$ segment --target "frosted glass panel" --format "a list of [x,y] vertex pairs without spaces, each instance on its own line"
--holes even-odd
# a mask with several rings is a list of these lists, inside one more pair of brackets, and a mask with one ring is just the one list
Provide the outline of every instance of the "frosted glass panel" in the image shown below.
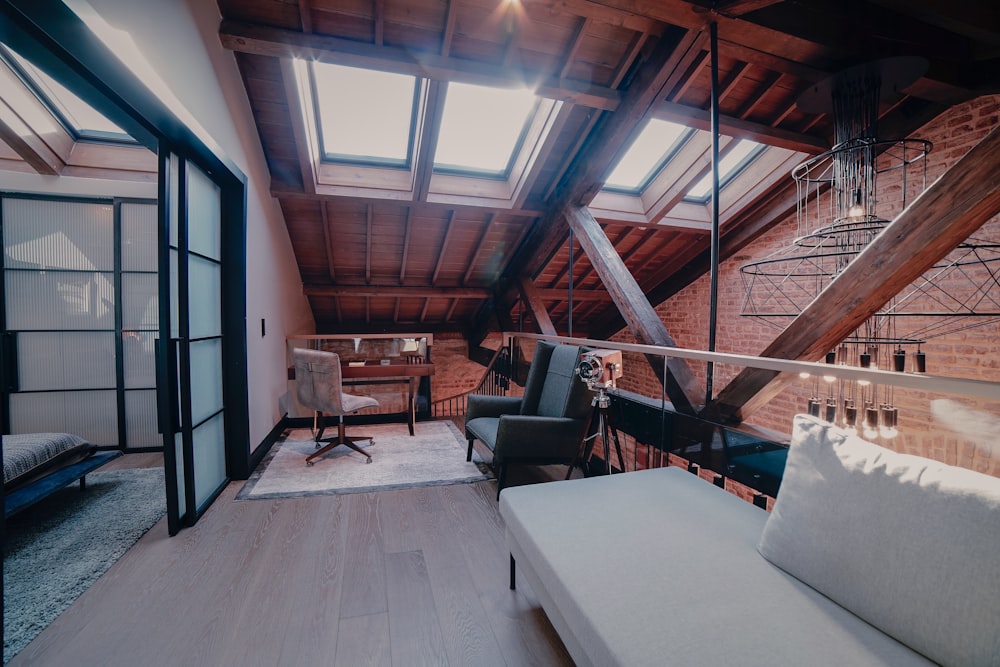
[[169,250],[170,310],[170,334],[171,338],[179,338],[179,310],[178,301],[179,297],[178,280],[178,251],[172,248]]
[[157,271],[157,204],[145,204],[125,203],[121,205],[122,243],[122,270],[127,271]]
[[200,508],[226,479],[224,436],[224,416],[220,414],[194,430],[193,435],[196,504]]
[[176,433],[174,440],[174,444],[176,467],[178,510],[179,516],[183,517],[187,511],[186,494],[186,488],[184,470],[183,441],[182,433]]
[[190,346],[191,372],[191,391],[192,423],[197,424],[223,407],[222,386],[222,347],[220,339],[213,339],[192,342]]
[[168,208],[168,243],[170,247],[178,247],[179,242],[178,229],[178,223],[180,207],[179,198],[179,172],[180,158],[171,154],[168,160],[169,183]]
[[114,271],[113,207],[109,204],[98,204],[12,199],[4,198],[3,204],[5,268],[60,269],[88,271]]
[[18,334],[18,363],[21,391],[103,388],[107,389],[116,387],[114,334],[110,332],[41,332],[37,333],[23,332]]
[[189,254],[189,336],[193,339],[221,335],[221,265]]
[[158,334],[151,332],[132,332],[123,332],[124,376],[124,386],[128,388],[151,388],[156,386],[155,367],[155,342]]
[[123,273],[121,277],[122,282],[123,318],[123,328],[131,330],[156,330],[158,326],[158,277],[154,274],[145,274]]
[[6,271],[7,327],[12,330],[32,330],[36,329],[61,330],[114,329],[114,286],[112,273],[72,273],[56,271]]
[[95,445],[118,446],[116,391],[95,391],[91,392],[56,392],[11,394],[10,399],[12,433],[49,432],[70,432],[84,438]]
[[157,422],[157,403],[155,390],[125,392],[125,408],[127,447],[159,447],[163,445],[162,436],[158,433]]
[[221,221],[221,208],[220,189],[200,169],[188,163],[188,250],[217,260],[221,259],[220,225]]

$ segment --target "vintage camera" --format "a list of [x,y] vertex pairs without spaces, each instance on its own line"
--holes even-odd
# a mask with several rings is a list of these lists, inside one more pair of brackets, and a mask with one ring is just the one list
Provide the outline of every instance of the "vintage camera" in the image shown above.
[[584,381],[591,390],[602,388],[606,389],[614,387],[617,380],[623,376],[622,354],[619,350],[599,349],[583,353],[579,362],[576,371],[582,381]]

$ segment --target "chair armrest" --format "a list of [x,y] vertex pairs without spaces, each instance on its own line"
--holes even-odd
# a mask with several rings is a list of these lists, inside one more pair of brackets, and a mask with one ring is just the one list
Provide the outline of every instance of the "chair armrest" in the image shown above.
[[503,415],[519,415],[522,401],[521,397],[498,396],[475,394],[469,394],[466,413],[466,421],[481,417],[499,417]]
[[549,417],[522,415],[503,415],[499,421],[494,456],[500,461],[507,459],[547,459],[570,460],[577,455],[584,436],[586,420],[561,417]]

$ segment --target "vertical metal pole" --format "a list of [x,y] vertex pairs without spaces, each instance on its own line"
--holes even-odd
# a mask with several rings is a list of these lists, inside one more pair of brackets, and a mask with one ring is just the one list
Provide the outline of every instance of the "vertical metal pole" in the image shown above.
[[[712,145],[712,210],[710,276],[710,302],[708,344],[708,351],[716,351],[716,337],[718,294],[719,236],[719,190],[719,95],[718,84],[719,74],[718,51],[718,25],[713,21],[710,26],[711,86],[711,123]],[[706,405],[710,403],[713,397],[713,386],[714,364],[708,361],[706,373]]]
[[572,226],[569,231],[569,235],[568,240],[569,246],[568,250],[569,254],[568,261],[569,262],[568,271],[568,336],[573,338],[573,299],[574,277],[574,234]]

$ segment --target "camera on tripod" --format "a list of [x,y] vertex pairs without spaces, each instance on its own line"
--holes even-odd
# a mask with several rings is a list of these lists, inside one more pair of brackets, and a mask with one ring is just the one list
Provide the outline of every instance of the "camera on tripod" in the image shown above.
[[617,380],[623,376],[622,355],[621,351],[606,349],[598,349],[584,353],[579,361],[576,371],[581,380],[585,382],[588,388],[592,390],[614,388]]

